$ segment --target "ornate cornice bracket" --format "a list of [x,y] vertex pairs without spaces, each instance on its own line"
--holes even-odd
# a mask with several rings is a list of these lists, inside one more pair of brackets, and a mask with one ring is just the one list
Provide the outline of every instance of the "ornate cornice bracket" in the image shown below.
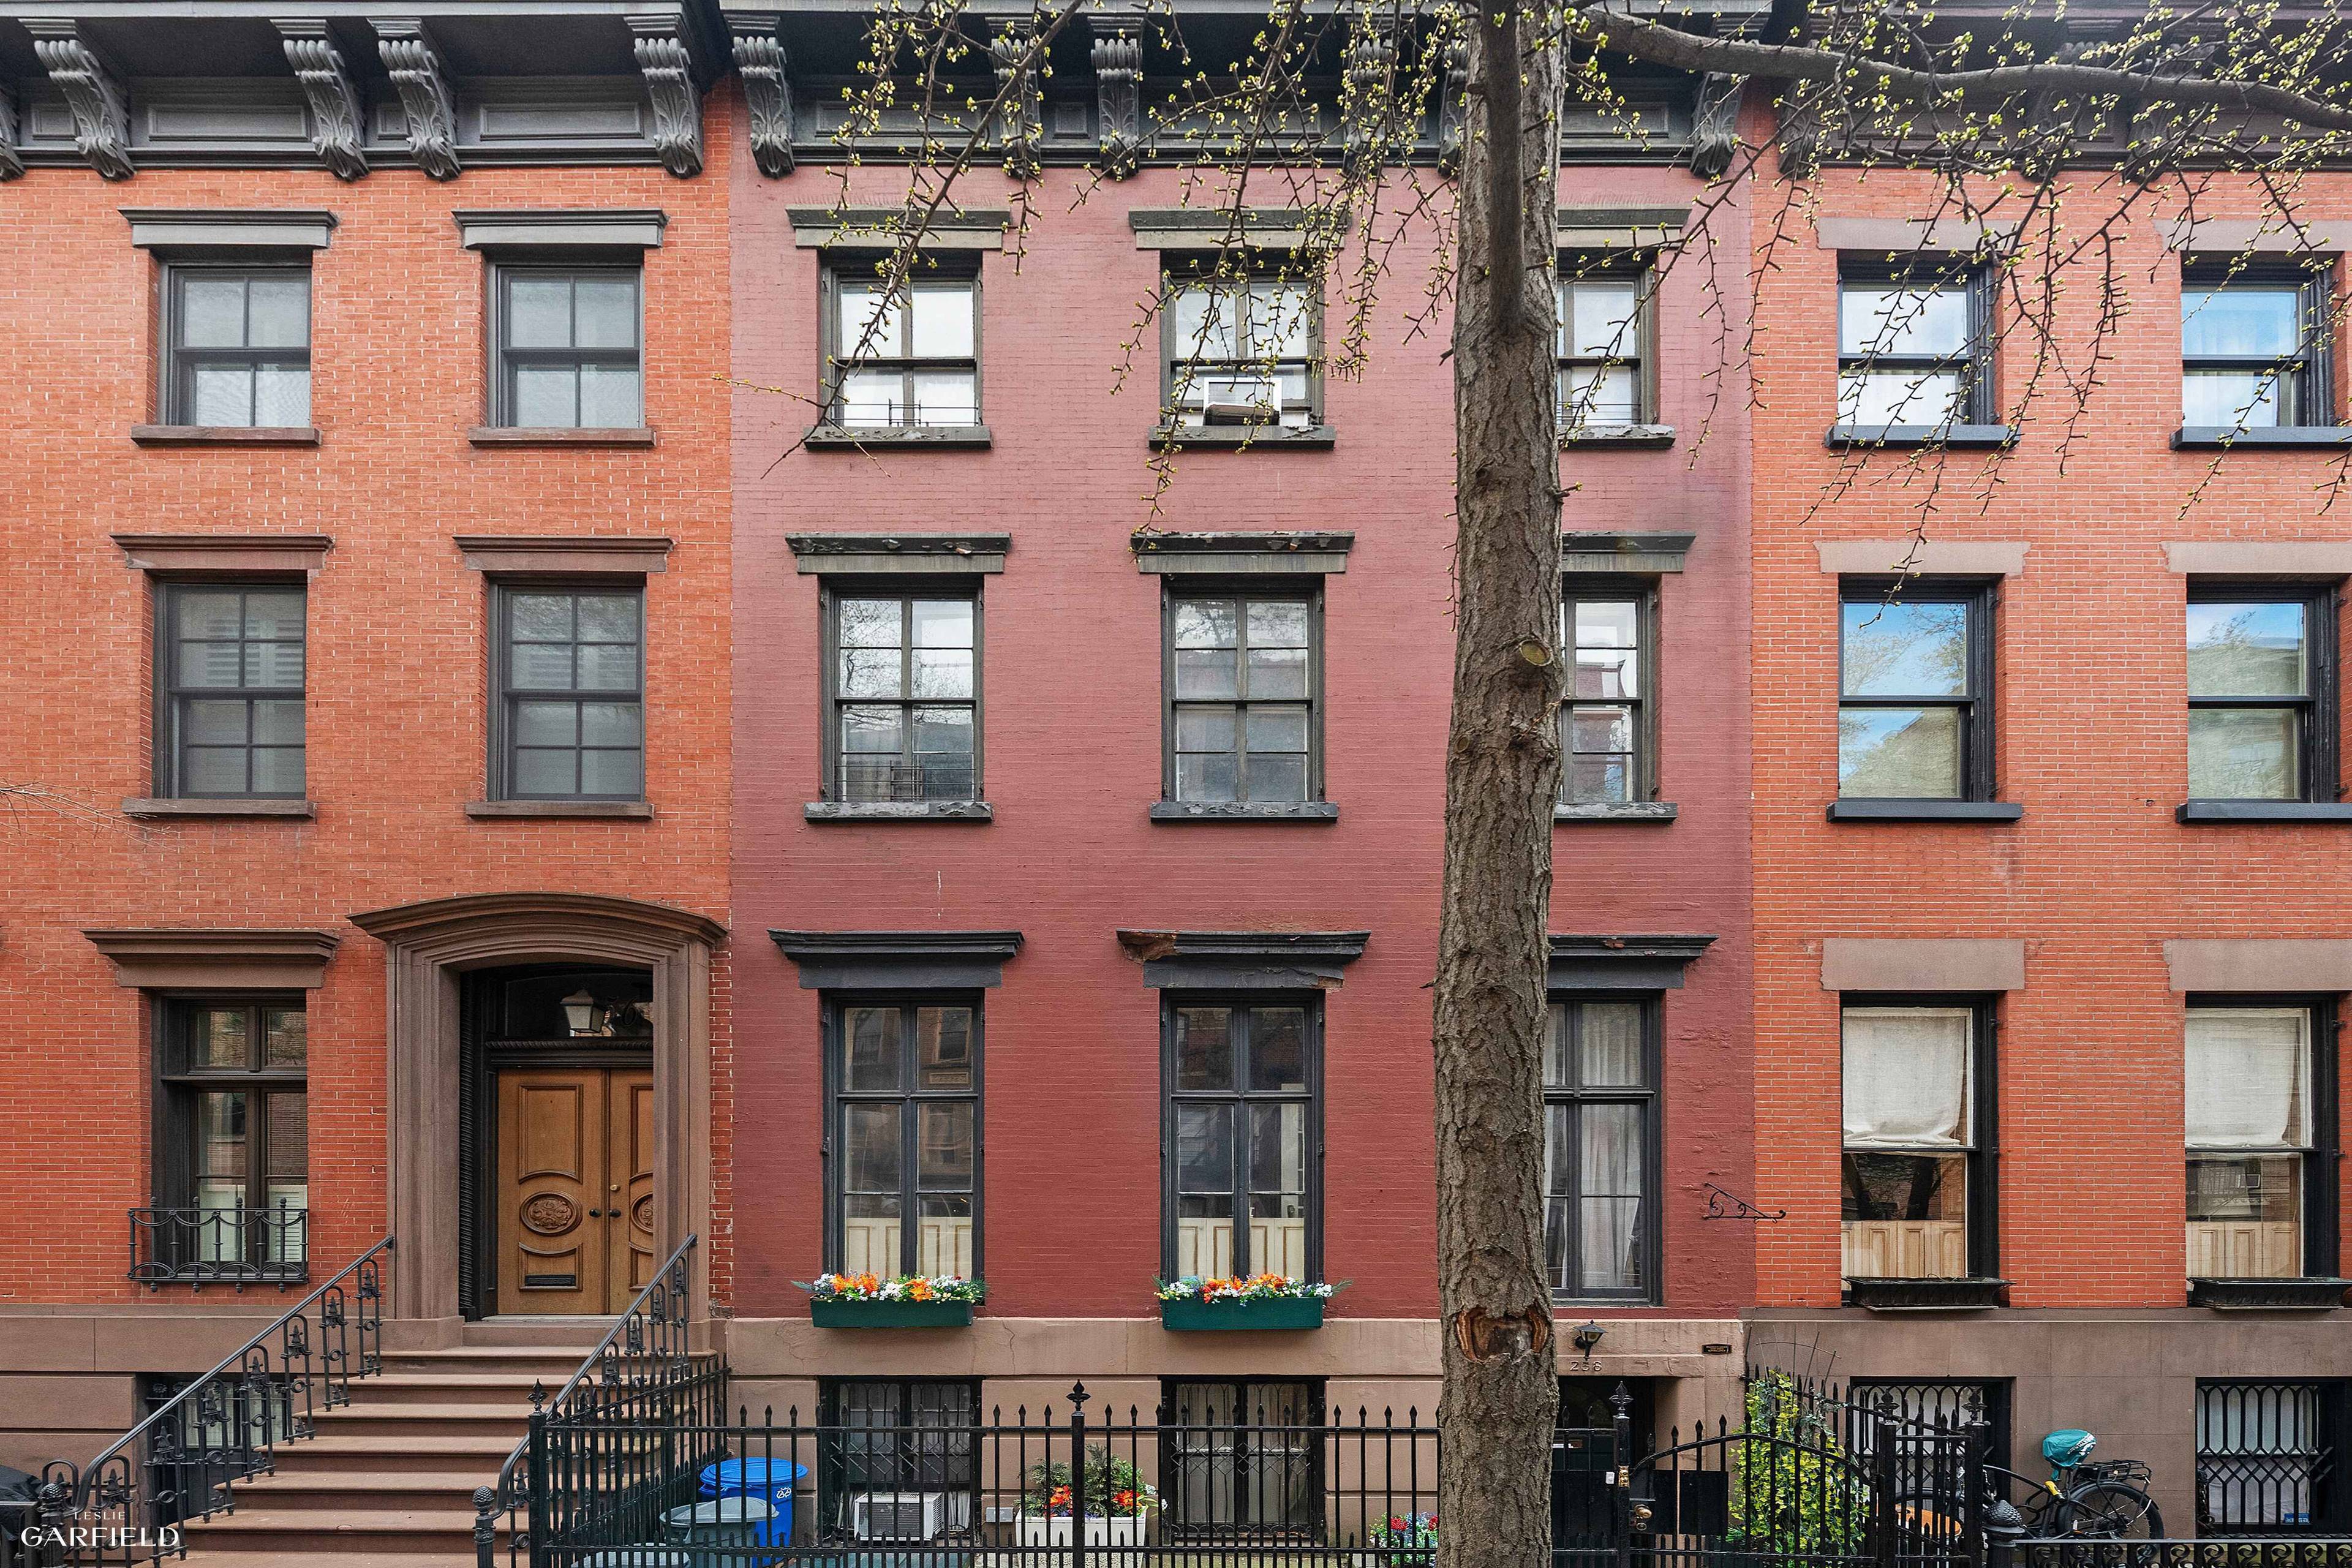
[[635,58],[646,86],[655,116],[654,137],[657,155],[664,167],[675,177],[690,178],[703,172],[704,161],[700,89],[694,77],[692,54],[682,33],[680,17],[629,17]]
[[15,99],[5,87],[0,87],[0,181],[12,180],[22,176],[25,171],[19,139],[19,121]]
[[1142,51],[1141,19],[1135,16],[1097,16],[1088,17],[1092,37],[1090,57],[1097,82],[1100,163],[1106,177],[1121,181],[1139,171],[1144,149],[1141,118]]
[[459,174],[455,97],[448,78],[420,19],[375,21],[381,58],[403,104],[411,156],[417,166],[436,180],[452,180]]
[[1465,28],[1459,24],[1452,26],[1443,47],[1442,68],[1439,77],[1438,160],[1440,170],[1450,176],[1458,174],[1461,166],[1467,122],[1467,87],[1469,77],[1469,44]]
[[768,177],[781,177],[793,172],[796,164],[792,144],[793,104],[785,55],[778,35],[779,16],[773,13],[730,13],[728,18],[733,32],[732,53],[750,111],[750,142],[756,166]]
[[1382,144],[1392,136],[1398,41],[1394,18],[1391,15],[1367,10],[1350,16],[1347,44],[1343,103],[1349,156],[1359,163],[1381,156]]
[[1729,171],[1738,148],[1738,123],[1748,79],[1745,76],[1710,74],[1704,78],[1697,94],[1687,164],[1693,174],[1707,181],[1721,178]]
[[343,181],[357,181],[370,170],[362,148],[362,112],[360,99],[338,49],[329,37],[323,17],[276,20],[288,61],[303,90],[312,117],[314,147],[330,170]]
[[1000,107],[994,132],[1003,152],[1004,171],[1010,178],[1025,182],[1042,176],[1043,107],[1033,17],[1023,16],[1000,18],[993,21],[988,47],[998,82]]
[[33,36],[36,54],[45,71],[67,100],[74,122],[77,151],[107,180],[126,180],[136,172],[130,154],[130,126],[127,97],[117,78],[80,37],[77,24],[68,18],[26,18],[23,24]]

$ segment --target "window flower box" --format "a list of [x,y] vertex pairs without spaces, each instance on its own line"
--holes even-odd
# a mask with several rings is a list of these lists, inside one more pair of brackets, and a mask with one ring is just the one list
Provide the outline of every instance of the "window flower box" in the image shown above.
[[[1105,1517],[1089,1514],[1084,1521],[1088,1564],[1102,1564],[1104,1568],[1142,1568],[1147,1519],[1142,1515]],[[1018,1519],[1018,1542],[1023,1547],[1061,1549],[1020,1558],[1020,1562],[1045,1565],[1064,1563],[1073,1542],[1074,1519],[1070,1516],[1043,1517],[1025,1513]],[[1107,1550],[1098,1556],[1096,1548],[1128,1550]]]
[[1185,1278],[1158,1285],[1163,1328],[1174,1331],[1308,1331],[1322,1326],[1325,1301],[1342,1286],[1295,1280],[1274,1275],[1261,1275],[1244,1279]]
[[984,1283],[954,1276],[906,1276],[885,1279],[872,1274],[839,1275],[827,1273],[802,1287],[811,1291],[812,1319],[817,1327],[843,1329],[946,1328],[970,1326],[975,1305],[986,1296]]

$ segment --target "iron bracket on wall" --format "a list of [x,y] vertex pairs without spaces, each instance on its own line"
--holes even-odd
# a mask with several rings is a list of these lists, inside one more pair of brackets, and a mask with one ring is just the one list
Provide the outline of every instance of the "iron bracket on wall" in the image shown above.
[[1712,1183],[1704,1183],[1703,1186],[1709,1196],[1703,1219],[1727,1219],[1766,1222],[1780,1221],[1788,1217],[1786,1209],[1767,1211]]

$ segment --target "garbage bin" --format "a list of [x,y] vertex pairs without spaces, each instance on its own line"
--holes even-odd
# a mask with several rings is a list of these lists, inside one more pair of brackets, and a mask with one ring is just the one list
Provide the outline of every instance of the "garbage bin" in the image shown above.
[[735,1496],[667,1510],[664,1516],[664,1534],[673,1546],[685,1546],[694,1568],[746,1568],[747,1563],[764,1560],[747,1557],[748,1551],[761,1543],[772,1522],[772,1509],[762,1498]]
[[707,1500],[750,1496],[768,1502],[772,1516],[759,1527],[752,1540],[760,1545],[789,1546],[793,1537],[795,1484],[809,1474],[807,1466],[787,1460],[775,1462],[762,1456],[727,1459],[706,1467],[700,1473],[699,1494]]

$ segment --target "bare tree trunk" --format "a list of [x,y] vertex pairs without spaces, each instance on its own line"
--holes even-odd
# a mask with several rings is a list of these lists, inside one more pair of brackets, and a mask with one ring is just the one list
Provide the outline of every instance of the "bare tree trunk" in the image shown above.
[[1556,37],[1514,5],[1476,10],[1470,38],[1470,105],[1460,190],[1460,263],[1453,342],[1457,423],[1456,658],[1447,764],[1444,875],[1434,1005],[1439,1258],[1444,1339],[1438,1568],[1549,1568],[1549,1456],[1559,1392],[1545,1260],[1541,1077],[1553,803],[1558,788],[1559,541],[1552,267],[1559,56]]

